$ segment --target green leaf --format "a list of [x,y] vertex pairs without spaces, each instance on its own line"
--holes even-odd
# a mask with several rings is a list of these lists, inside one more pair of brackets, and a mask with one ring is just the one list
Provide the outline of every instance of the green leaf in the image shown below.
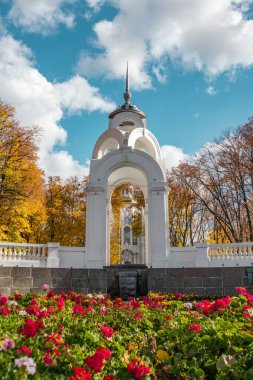
[[244,380],[252,380],[253,378],[253,367],[250,368],[250,369],[245,372],[245,375]]
[[217,369],[222,371],[227,369],[231,367],[236,364],[237,360],[236,362],[235,356],[231,355],[222,355],[218,360],[216,364]]
[[153,328],[153,325],[151,321],[147,319],[144,319],[145,324],[149,327],[152,328]]

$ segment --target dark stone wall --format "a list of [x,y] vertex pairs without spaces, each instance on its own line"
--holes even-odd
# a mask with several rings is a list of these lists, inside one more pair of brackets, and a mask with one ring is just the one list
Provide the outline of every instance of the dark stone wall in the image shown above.
[[[42,292],[42,286],[45,282],[56,292],[62,290],[66,291],[70,290],[83,293],[92,292],[107,292],[114,296],[119,295],[118,269],[112,267],[108,267],[104,269],[60,269],[12,267],[0,267],[0,293],[11,294],[16,290],[22,293],[32,292],[37,293]],[[138,269],[138,286],[137,290],[139,295],[143,295],[150,291],[154,291],[176,293],[176,292],[199,295],[231,295],[235,294],[235,287],[246,287],[253,293],[253,285],[249,284],[246,272],[246,268],[241,267],[229,268],[221,268],[199,268],[147,269]]]
[[227,268],[223,267],[221,268],[182,268],[160,269],[148,269],[148,289],[161,292],[193,294],[206,296],[219,295],[231,295],[236,294],[235,287],[247,287],[251,293],[253,290],[253,285],[249,284],[247,275],[246,268],[242,267]]

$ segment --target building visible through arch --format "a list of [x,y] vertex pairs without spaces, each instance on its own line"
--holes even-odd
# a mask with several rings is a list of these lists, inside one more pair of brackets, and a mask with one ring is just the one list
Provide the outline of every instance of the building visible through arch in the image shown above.
[[[90,168],[90,175],[87,190],[86,252],[87,268],[101,268],[110,264],[110,223],[111,195],[116,187],[125,183],[138,186],[144,194],[145,202],[145,213],[144,217],[145,227],[145,251],[143,255],[143,264],[155,268],[169,267],[168,215],[168,204],[166,175],[159,145],[155,137],[146,127],[146,117],[144,113],[130,103],[131,97],[128,87],[128,74],[127,72],[126,89],[124,95],[125,103],[109,114],[109,127],[98,139],[93,152]],[[125,255],[131,256],[129,251]]]

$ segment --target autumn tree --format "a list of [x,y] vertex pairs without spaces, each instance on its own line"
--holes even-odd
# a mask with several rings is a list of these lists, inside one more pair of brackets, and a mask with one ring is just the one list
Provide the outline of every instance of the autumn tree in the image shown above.
[[193,245],[195,241],[202,241],[205,239],[207,227],[206,215],[205,210],[192,190],[180,180],[181,176],[181,171],[182,166],[181,165],[169,173],[167,180],[169,188],[169,194],[168,199],[170,242],[171,246],[182,246]]
[[60,177],[49,177],[46,189],[46,204],[47,220],[45,229],[44,240],[54,242],[58,242],[62,245],[69,246],[80,246],[84,245],[85,239],[86,205],[86,187],[87,179],[86,177],[80,182],[77,177],[71,177],[64,182],[62,181]]
[[176,168],[172,169],[172,175],[177,180],[181,187],[186,188],[193,194],[196,200],[193,202],[203,208],[205,217],[204,223],[208,224],[210,232],[206,234],[206,240],[212,242],[234,242],[253,241],[253,235],[252,227],[253,219],[253,190],[252,186],[253,166],[253,118],[247,124],[239,128],[234,132],[227,132],[218,140],[211,144],[207,144],[193,160],[191,163],[182,163]]
[[14,117],[14,108],[0,102],[0,239],[3,240],[19,242],[25,241],[32,242],[37,242],[40,238],[40,231],[45,220],[44,193],[44,184],[43,173],[39,168],[37,162],[37,147],[36,140],[38,136],[38,130],[35,128],[27,128],[21,127]]

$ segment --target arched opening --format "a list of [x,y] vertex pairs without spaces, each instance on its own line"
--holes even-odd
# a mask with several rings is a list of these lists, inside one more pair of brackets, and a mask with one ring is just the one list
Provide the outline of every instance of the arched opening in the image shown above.
[[146,255],[145,254],[145,201],[143,192],[139,187],[129,183],[125,183],[114,187],[111,196],[109,219],[109,235],[110,257],[110,265],[121,264],[144,264]]
[[126,132],[131,132],[135,127],[135,123],[133,121],[129,121],[125,120],[126,121],[121,121],[118,127],[121,131]]
[[137,149],[145,152],[152,156],[154,158],[156,158],[156,152],[154,147],[150,141],[144,136],[137,139],[134,145],[134,149]]
[[115,138],[111,137],[107,139],[101,144],[101,145],[98,152],[98,156],[97,158],[99,159],[106,155],[108,153],[117,149],[118,149],[119,145],[118,141]]

